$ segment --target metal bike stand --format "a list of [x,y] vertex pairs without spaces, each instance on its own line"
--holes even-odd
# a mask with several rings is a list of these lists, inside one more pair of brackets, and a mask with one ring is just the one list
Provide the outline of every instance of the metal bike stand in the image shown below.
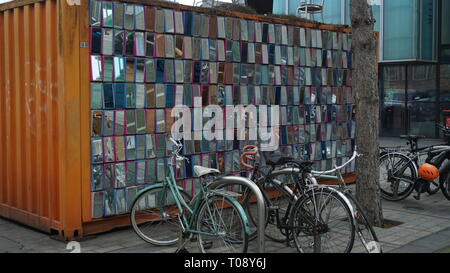
[[221,177],[214,180],[208,187],[212,190],[222,187],[226,185],[231,185],[236,184],[248,187],[252,190],[256,197],[257,205],[257,212],[258,222],[257,226],[258,232],[258,253],[265,253],[265,203],[264,198],[258,186],[253,182],[248,179],[241,177],[228,176],[226,177]]

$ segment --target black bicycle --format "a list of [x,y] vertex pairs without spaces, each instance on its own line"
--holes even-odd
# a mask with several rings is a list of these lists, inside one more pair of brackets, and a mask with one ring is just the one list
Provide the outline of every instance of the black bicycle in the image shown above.
[[[349,202],[343,195],[333,188],[318,186],[312,172],[313,162],[302,162],[295,159],[278,154],[273,154],[265,160],[266,165],[259,164],[256,158],[257,152],[256,146],[246,146],[241,157],[241,164],[245,167],[252,169],[249,179],[255,182],[262,191],[266,206],[266,223],[265,234],[269,239],[289,245],[292,241],[299,252],[344,253],[350,252],[353,246],[356,228],[355,222]],[[254,239],[256,235],[256,209],[254,193],[249,190],[244,190],[242,204],[248,215],[253,232],[250,233],[250,239]],[[253,166],[246,163],[245,160],[251,160],[256,162]]]
[[[422,194],[426,192],[433,195],[443,188],[444,178],[448,177],[450,170],[450,164],[444,162],[450,158],[450,146],[448,142],[444,144],[428,146],[419,148],[418,141],[426,136],[408,135],[403,135],[399,138],[407,140],[407,144],[409,148],[396,147],[390,148],[385,147],[380,149],[380,184],[381,194],[384,199],[392,201],[399,201],[405,199],[415,190],[418,193],[413,197],[417,200],[420,200]],[[426,156],[424,163],[428,163],[433,165],[439,169],[440,177],[431,182],[419,177],[418,170],[421,159]],[[437,125],[446,135],[450,133],[450,129],[438,124]],[[443,189],[444,196],[446,193]],[[449,196],[448,191],[446,197]]]

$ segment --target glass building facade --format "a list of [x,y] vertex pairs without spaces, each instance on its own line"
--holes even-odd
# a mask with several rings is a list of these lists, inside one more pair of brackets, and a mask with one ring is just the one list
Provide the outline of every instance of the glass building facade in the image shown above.
[[[379,76],[380,98],[380,135],[385,136],[397,136],[401,134],[418,134],[430,137],[439,137],[439,131],[434,124],[442,121],[442,110],[450,109],[450,0],[371,0],[373,16],[376,20],[375,30],[379,32]],[[350,0],[325,0],[323,13],[324,23],[350,25]],[[286,13],[295,14],[300,1],[296,0],[274,0],[274,13]],[[286,3],[290,4],[286,10]]]

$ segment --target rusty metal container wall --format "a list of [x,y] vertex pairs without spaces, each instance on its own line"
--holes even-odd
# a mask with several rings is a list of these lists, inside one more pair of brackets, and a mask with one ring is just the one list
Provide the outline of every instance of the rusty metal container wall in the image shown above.
[[58,83],[57,32],[57,1],[36,1],[28,5],[16,7],[0,11],[0,152],[1,156],[0,165],[0,215],[26,224],[45,231],[57,230],[61,229],[60,196],[60,184],[59,175],[61,170],[59,150],[62,136],[58,134],[61,122],[59,112],[62,106],[58,101],[59,92]]

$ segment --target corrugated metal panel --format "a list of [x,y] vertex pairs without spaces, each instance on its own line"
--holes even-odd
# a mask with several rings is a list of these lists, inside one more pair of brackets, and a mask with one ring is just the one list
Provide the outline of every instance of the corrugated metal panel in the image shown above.
[[0,70],[1,78],[0,83],[1,149],[2,159],[0,163],[1,186],[0,213],[5,216],[44,230],[59,229],[60,225],[60,194],[59,173],[61,169],[59,154],[61,136],[57,133],[61,123],[57,110],[65,106],[58,103],[57,28],[57,1],[47,1],[5,10],[0,12],[0,48],[1,55]]

